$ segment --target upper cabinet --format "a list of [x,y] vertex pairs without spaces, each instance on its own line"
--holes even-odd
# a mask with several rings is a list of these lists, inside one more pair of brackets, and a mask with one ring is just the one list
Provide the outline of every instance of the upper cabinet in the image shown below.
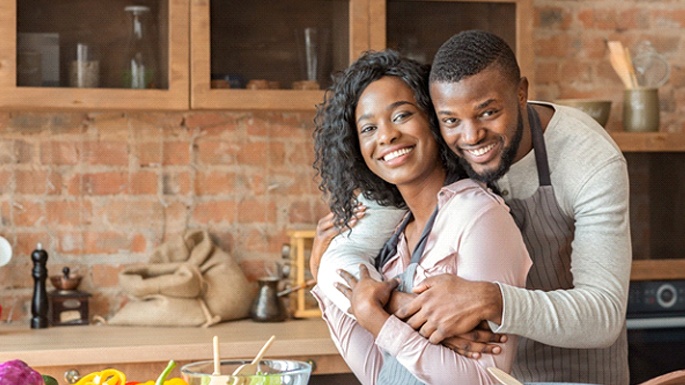
[[532,25],[530,0],[491,1],[345,0],[304,0],[285,2],[278,0],[255,0],[248,2],[194,0],[191,6],[192,23],[191,30],[191,108],[268,109],[311,110],[323,99],[323,91],[330,83],[330,74],[345,68],[363,52],[370,49],[379,50],[390,47],[423,62],[429,63],[442,42],[461,30],[476,28],[490,30],[506,37],[521,59],[526,73],[532,73],[531,30]]
[[61,1],[43,0],[0,0],[0,28],[3,38],[0,42],[0,106],[4,108],[113,109],[179,110],[189,108],[189,0],[112,0],[101,2],[86,0]]
[[368,0],[302,0],[292,1],[270,0],[232,1],[209,1],[193,0],[191,7],[191,58],[191,109],[257,109],[280,110],[313,110],[323,97],[323,89],[329,85],[331,73],[345,68],[361,52],[368,49]]
[[[527,77],[530,85],[534,86],[534,56],[532,40],[533,14],[532,0],[478,0],[474,1],[436,0],[431,1],[419,0],[370,0],[370,44],[372,49],[393,48],[410,57],[429,63],[439,48],[445,41],[458,32],[471,29],[478,29],[490,31],[502,37],[516,53],[523,75]],[[529,93],[532,99],[535,89],[531,89]]]
[[0,108],[53,109],[167,110],[208,109],[312,110],[321,102],[332,73],[343,69],[364,51],[389,47],[428,63],[442,42],[461,30],[476,28],[491,30],[506,38],[518,54],[525,76],[532,76],[532,0],[433,0],[269,0],[113,0],[102,2],[75,0],[67,2],[46,0],[0,0],[0,29],[4,37],[0,43]]

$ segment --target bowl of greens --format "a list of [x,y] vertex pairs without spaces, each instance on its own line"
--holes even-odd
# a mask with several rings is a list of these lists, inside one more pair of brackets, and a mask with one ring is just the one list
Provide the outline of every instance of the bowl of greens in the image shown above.
[[258,368],[255,374],[243,374],[235,376],[231,374],[240,366],[244,364],[250,364],[252,360],[221,360],[220,375],[213,375],[214,369],[214,363],[210,360],[191,363],[181,366],[181,375],[188,385],[208,385],[217,383],[229,385],[304,385],[308,384],[312,369],[310,364],[302,361],[274,359],[259,360]]

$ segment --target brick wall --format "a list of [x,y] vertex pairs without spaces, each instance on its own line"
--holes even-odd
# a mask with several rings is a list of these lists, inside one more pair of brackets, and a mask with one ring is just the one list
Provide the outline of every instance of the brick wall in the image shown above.
[[[325,210],[312,179],[312,113],[193,112],[179,113],[93,113],[0,111],[0,233],[13,243],[16,253],[10,265],[0,268],[0,303],[4,308],[4,319],[12,306],[15,320],[29,319],[32,288],[30,253],[39,241],[50,252],[50,274],[57,274],[65,264],[85,275],[81,288],[92,293],[91,313],[108,316],[118,309],[125,297],[117,285],[116,275],[125,264],[144,261],[157,244],[187,228],[208,228],[218,244],[239,260],[249,276],[258,276],[262,262],[279,258],[281,244],[287,241],[285,231],[292,226],[312,224]],[[620,130],[622,87],[609,63],[605,39],[616,39],[631,47],[646,38],[668,57],[673,69],[670,80],[660,91],[663,131],[682,132],[685,118],[675,112],[685,99],[684,43],[685,1],[594,0],[590,1],[535,0],[534,33],[537,99],[547,100],[577,97],[601,97],[615,101],[607,129]],[[650,229],[633,229],[645,235]],[[644,207],[633,211],[644,216]]]
[[250,278],[262,274],[263,261],[279,259],[282,244],[288,241],[286,229],[311,224],[326,211],[314,182],[312,138],[313,113],[256,113],[240,112],[134,113],[1,112],[0,117],[0,233],[14,245],[14,256],[10,265],[0,268],[0,301],[6,317],[14,304],[14,320],[30,319],[30,302],[33,290],[31,252],[39,241],[49,254],[49,275],[58,275],[64,265],[77,270],[85,277],[80,288],[91,293],[91,314],[110,315],[119,308],[125,298],[118,286],[117,274],[125,264],[146,261],[152,249],[170,236],[180,234],[187,228],[207,228],[218,244],[238,260]]
[[631,0],[533,0],[535,7],[534,33],[537,99],[552,100],[560,98],[592,97],[613,100],[612,110],[607,129],[612,130],[622,130],[621,122],[623,89],[621,82],[610,65],[606,40],[618,40],[634,52],[639,42],[646,40],[651,42],[658,51],[666,56],[671,66],[670,80],[659,90],[661,110],[662,131],[681,132],[685,124],[682,114],[677,114],[677,107],[685,102],[685,73],[682,60],[685,55],[685,41],[682,36],[685,25],[685,1],[679,0],[645,1]]

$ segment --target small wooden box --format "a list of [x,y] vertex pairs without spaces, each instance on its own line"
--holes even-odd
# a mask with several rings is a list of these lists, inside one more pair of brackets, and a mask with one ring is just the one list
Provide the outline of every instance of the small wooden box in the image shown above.
[[[290,253],[291,267],[289,276],[292,282],[293,287],[300,285],[306,285],[306,282],[314,278],[309,270],[309,258],[311,251],[312,244],[316,230],[314,229],[300,229],[287,231],[290,238]],[[304,318],[321,317],[321,312],[315,299],[307,288],[292,293],[290,297],[290,303],[293,317],[298,318]]]

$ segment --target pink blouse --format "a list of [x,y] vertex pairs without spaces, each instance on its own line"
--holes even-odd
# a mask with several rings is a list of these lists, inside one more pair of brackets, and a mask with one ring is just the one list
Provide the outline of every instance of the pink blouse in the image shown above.
[[[497,282],[524,287],[531,262],[520,232],[502,199],[470,179],[464,179],[442,188],[438,196],[439,211],[414,278],[414,286],[428,277],[446,273],[457,275],[468,280]],[[404,322],[393,316],[388,319],[375,340],[371,334],[360,326],[353,317],[336,307],[324,294],[319,285],[331,285],[338,279],[323,279],[319,276],[319,283],[312,291],[318,300],[333,340],[348,365],[363,384],[374,384],[383,362],[383,350],[392,355],[415,376],[425,384],[496,384],[487,371],[487,367],[494,366],[509,372],[513,361],[517,342],[515,336],[510,336],[499,355],[484,354],[479,360],[464,357],[441,345],[434,345]],[[399,241],[397,254],[384,267],[382,273],[384,278],[389,279],[404,271],[410,262],[410,254],[403,234]]]

